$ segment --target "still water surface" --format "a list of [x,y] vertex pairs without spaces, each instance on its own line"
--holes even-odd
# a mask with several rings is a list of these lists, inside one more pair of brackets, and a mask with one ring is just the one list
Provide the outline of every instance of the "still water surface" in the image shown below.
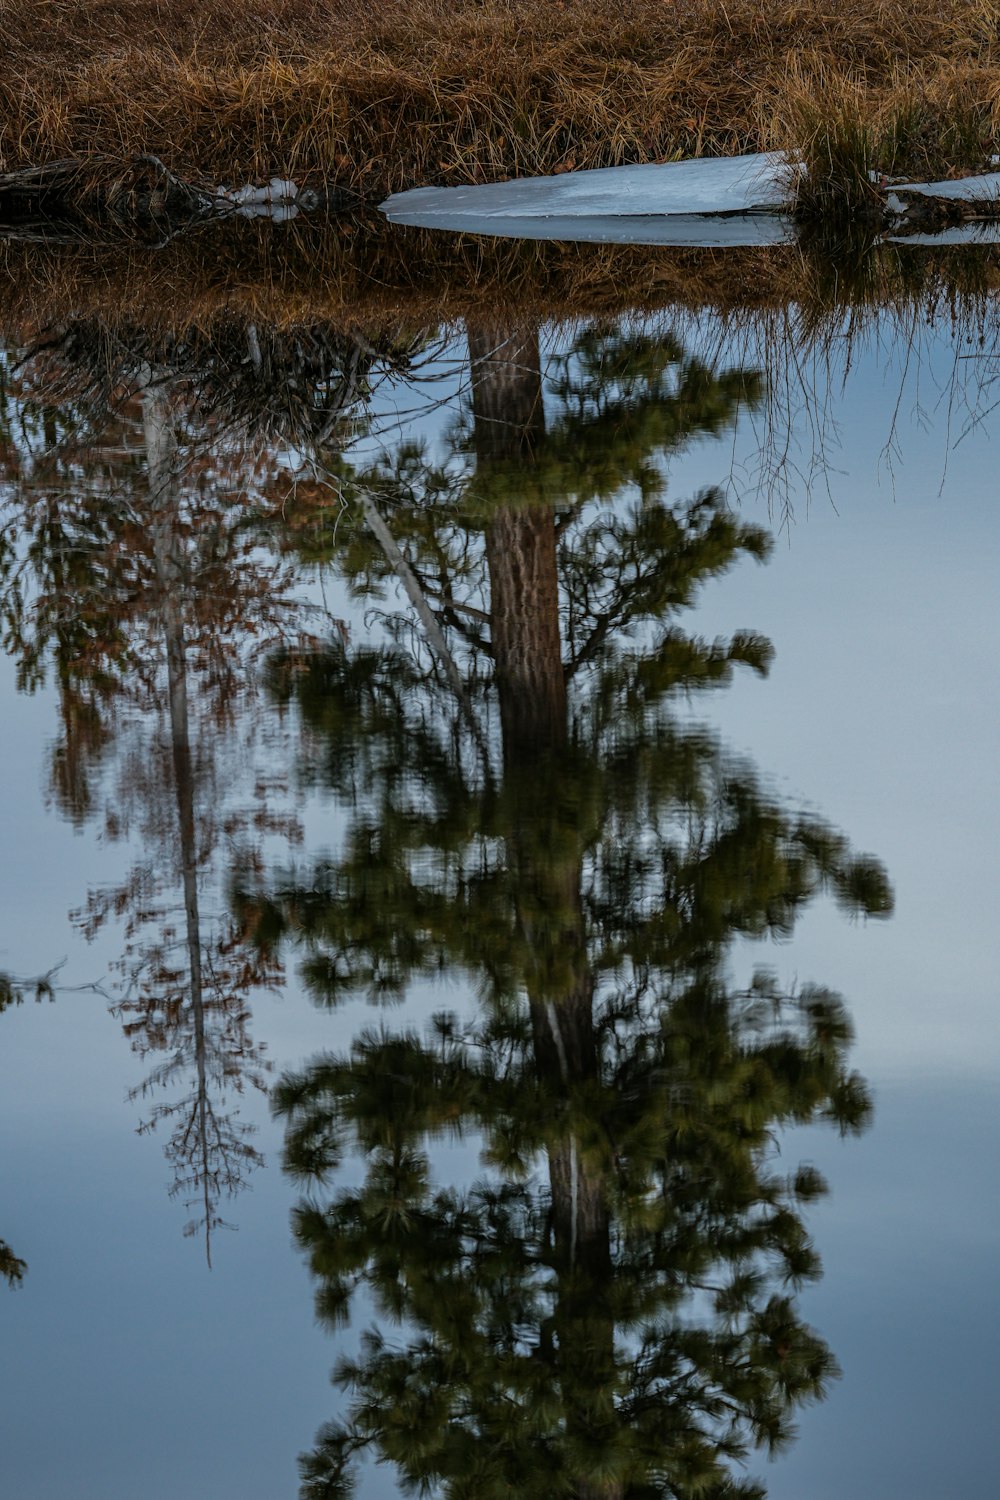
[[6,354],[0,449],[4,883],[1,1234],[14,1287],[0,1300],[3,1494],[38,1497],[342,1495],[380,1500],[424,1483],[445,1496],[943,1496],[987,1492],[998,1307],[996,799],[998,543],[989,364],[960,320],[880,318],[824,343],[669,313],[568,326],[480,322],[376,344],[356,330],[234,326],[166,345],[83,320]]

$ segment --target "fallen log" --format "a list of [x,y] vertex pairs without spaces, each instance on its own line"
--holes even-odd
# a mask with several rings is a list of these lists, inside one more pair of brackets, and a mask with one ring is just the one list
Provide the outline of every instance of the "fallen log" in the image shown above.
[[168,231],[214,212],[214,195],[177,177],[154,155],[124,160],[101,156],[84,160],[63,160],[0,175],[0,226],[78,226],[98,230],[114,230],[117,236],[157,241]]

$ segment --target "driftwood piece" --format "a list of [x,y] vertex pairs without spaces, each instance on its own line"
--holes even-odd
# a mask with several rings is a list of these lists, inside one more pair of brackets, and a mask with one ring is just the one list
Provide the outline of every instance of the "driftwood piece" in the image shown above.
[[96,157],[83,160],[63,160],[0,175],[0,226],[38,231],[48,225],[57,235],[60,229],[85,228],[149,242],[161,240],[184,224],[213,214],[216,203],[215,195],[176,178],[155,155],[126,159]]

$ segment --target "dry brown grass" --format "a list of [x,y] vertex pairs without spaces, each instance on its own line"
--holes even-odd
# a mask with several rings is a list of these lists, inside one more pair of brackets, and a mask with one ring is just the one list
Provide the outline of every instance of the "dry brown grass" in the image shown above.
[[259,179],[274,172],[335,179],[374,196],[423,182],[455,183],[697,154],[795,146],[816,116],[815,101],[848,98],[872,132],[874,157],[905,171],[911,160],[939,163],[950,141],[962,158],[996,146],[1000,104],[1000,4],[992,0],[508,0],[198,0],[0,0],[0,170],[90,152],[160,155],[178,173],[225,181]]

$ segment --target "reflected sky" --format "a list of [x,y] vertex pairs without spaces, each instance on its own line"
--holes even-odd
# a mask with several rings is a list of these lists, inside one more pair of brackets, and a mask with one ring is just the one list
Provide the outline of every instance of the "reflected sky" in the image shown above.
[[[887,398],[884,359],[860,356],[834,406],[846,439],[827,496],[800,499],[765,568],[745,563],[705,586],[684,626],[712,638],[751,628],[772,640],[776,657],[767,683],[739,673],[725,693],[698,697],[691,716],[714,723],[795,804],[805,804],[887,864],[897,896],[893,921],[847,924],[828,902],[809,908],[789,942],[767,945],[763,957],[785,983],[816,978],[846,995],[859,1037],[853,1059],[875,1090],[876,1127],[844,1145],[820,1132],[796,1133],[787,1155],[814,1159],[831,1180],[832,1195],[809,1211],[809,1226],[824,1258],[825,1278],[803,1294],[803,1314],[830,1342],[845,1373],[824,1403],[799,1418],[801,1440],[778,1463],[750,1462],[777,1500],[871,1492],[915,1496],[983,1489],[990,1462],[983,1436],[997,1306],[987,1265],[997,1250],[996,954],[990,919],[997,827],[992,746],[997,743],[994,562],[998,537],[988,433],[975,434],[952,452],[940,495],[946,440],[940,422],[910,429],[894,490],[876,483]],[[101,995],[80,991],[0,1017],[4,1135],[0,1231],[30,1267],[23,1287],[0,1298],[5,1392],[0,1468],[18,1496],[126,1494],[151,1466],[150,1493],[294,1494],[294,1459],[332,1412],[330,1339],[313,1325],[307,1272],[292,1248],[287,1219],[297,1191],[279,1172],[282,1131],[252,1094],[241,1105],[268,1163],[229,1212],[240,1233],[220,1235],[212,1277],[180,1234],[183,1216],[169,1199],[159,1139],[135,1136],[137,1061]],[[4,662],[5,843],[18,854],[7,874],[0,965],[31,975],[66,955],[65,984],[104,983],[121,947],[110,930],[85,947],[66,918],[91,888],[121,879],[124,849],[87,826],[75,833],[47,799],[45,766],[57,709],[51,690],[17,695]],[[332,1015],[312,1008],[292,965],[287,991],[254,1004],[254,1032],[279,1074],[324,1049],[343,1049],[372,1014],[354,1002]],[[733,436],[700,440],[669,462],[671,494],[687,495],[747,469],[759,438],[746,421]],[[329,798],[312,790],[300,807],[308,850],[334,845],[342,833]],[[378,639],[378,621],[368,627],[328,578],[330,613],[351,619],[355,645]],[[954,352],[942,336],[922,377],[944,385]],[[365,1471],[362,1495],[397,1493],[386,1469]],[[421,1020],[441,999],[419,987],[405,1014]],[[736,975],[762,961],[759,944],[733,952]],[[453,1148],[456,1173],[474,1173],[475,1151]],[[780,522],[747,502],[745,520]]]

